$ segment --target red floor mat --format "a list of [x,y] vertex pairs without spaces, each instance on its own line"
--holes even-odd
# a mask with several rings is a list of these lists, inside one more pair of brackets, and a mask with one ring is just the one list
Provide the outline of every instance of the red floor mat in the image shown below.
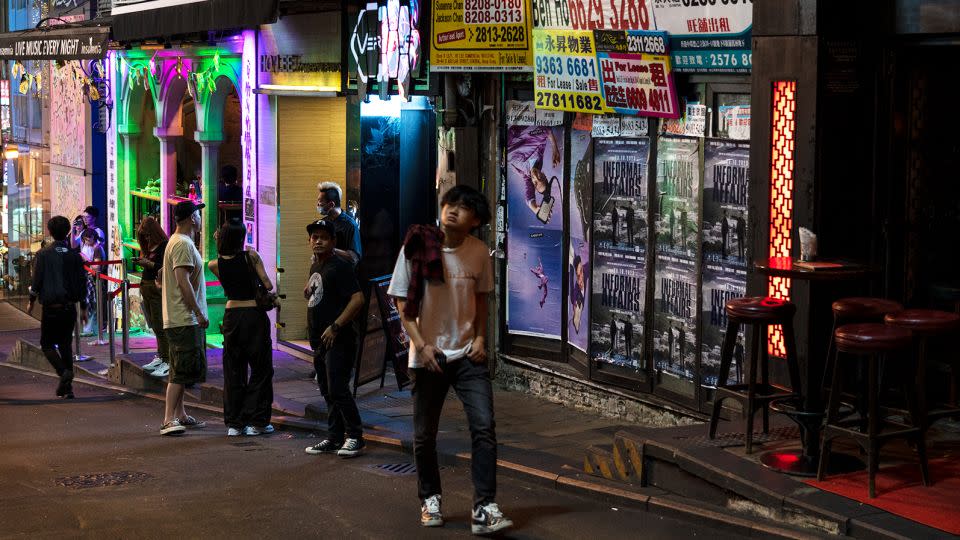
[[822,482],[807,480],[809,485],[825,490],[950,533],[960,535],[960,459],[938,459],[929,461],[931,486],[925,488],[921,482],[919,463],[909,463],[880,469],[876,477],[876,498],[869,500],[866,471],[828,477]]

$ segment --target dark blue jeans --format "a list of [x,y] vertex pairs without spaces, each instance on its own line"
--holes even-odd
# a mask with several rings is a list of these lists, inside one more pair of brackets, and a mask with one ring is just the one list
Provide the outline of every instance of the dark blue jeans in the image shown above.
[[463,359],[446,363],[442,374],[434,373],[422,368],[413,369],[414,428],[415,432],[414,451],[418,477],[418,490],[421,500],[436,494],[441,494],[441,484],[436,447],[436,440],[443,404],[451,385],[464,406],[472,441],[471,473],[475,491],[474,506],[494,502],[496,493],[496,471],[497,449],[491,380],[486,364],[478,365],[463,357]]

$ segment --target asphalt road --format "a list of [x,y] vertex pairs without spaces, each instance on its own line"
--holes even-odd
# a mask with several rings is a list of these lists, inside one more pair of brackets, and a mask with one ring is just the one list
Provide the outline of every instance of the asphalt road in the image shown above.
[[[410,463],[411,456],[369,446],[367,455],[351,460],[304,454],[303,448],[318,441],[300,432],[280,432],[264,437],[226,438],[221,419],[197,413],[209,426],[174,439],[158,435],[163,406],[159,402],[137,396],[75,384],[77,399],[65,402],[54,397],[55,379],[0,367],[0,538],[322,538],[440,538],[471,537],[469,523],[472,494],[468,467],[443,469],[445,528],[421,529],[415,475],[390,476],[373,469],[373,465]],[[661,538],[724,537],[702,527],[608,504],[500,475],[498,503],[516,525],[505,537],[522,538]],[[119,485],[102,485],[106,477]]]

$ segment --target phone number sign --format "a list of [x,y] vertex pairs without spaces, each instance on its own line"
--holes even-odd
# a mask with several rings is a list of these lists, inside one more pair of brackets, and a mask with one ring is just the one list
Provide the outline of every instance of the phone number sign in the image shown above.
[[597,31],[594,35],[606,106],[621,114],[668,118],[679,118],[678,100],[669,53],[669,38],[665,32],[623,31]]
[[534,55],[534,83],[536,108],[599,114],[608,111],[604,103],[593,32],[572,30],[551,30],[533,29]]
[[439,0],[433,3],[432,15],[433,19],[431,49],[431,71],[487,71],[494,72],[517,71],[530,71],[532,63],[530,48],[532,18],[530,12],[529,0]]

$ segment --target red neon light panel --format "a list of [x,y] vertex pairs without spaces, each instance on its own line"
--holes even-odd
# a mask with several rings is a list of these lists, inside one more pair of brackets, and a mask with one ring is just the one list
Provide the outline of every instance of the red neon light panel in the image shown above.
[[[795,157],[796,109],[796,81],[774,81],[773,85],[772,106],[770,201],[769,257],[790,257],[792,244],[792,221]],[[768,296],[790,300],[791,282],[790,278],[770,277],[768,284]],[[781,326],[769,327],[768,340],[768,349],[771,355],[784,357],[786,350]]]

